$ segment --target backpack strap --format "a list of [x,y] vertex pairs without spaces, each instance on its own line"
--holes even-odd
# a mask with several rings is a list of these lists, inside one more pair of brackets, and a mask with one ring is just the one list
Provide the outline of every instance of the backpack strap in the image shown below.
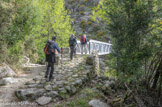
[[47,54],[49,54],[47,50],[48,49],[48,45],[46,44],[44,52]]

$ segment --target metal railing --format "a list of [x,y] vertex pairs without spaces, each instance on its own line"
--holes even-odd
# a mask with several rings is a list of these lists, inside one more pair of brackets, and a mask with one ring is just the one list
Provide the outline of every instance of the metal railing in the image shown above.
[[[85,49],[83,50],[88,52],[87,53],[87,54],[91,54],[94,50],[98,50],[98,55],[102,55],[109,54],[111,52],[112,44],[99,41],[94,40],[90,40],[87,44]],[[76,54],[81,54],[82,49],[80,41],[77,41],[78,45],[77,43],[76,52]],[[86,52],[82,53],[85,54],[85,53]]]

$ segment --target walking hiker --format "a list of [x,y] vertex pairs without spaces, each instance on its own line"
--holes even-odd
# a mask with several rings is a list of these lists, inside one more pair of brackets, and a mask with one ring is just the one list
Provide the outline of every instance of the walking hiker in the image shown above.
[[[48,62],[47,69],[45,74],[45,78],[48,78],[48,74],[49,76],[49,81],[55,77],[53,77],[54,67],[54,63],[56,63],[55,50],[57,50],[60,54],[60,50],[56,42],[54,41],[56,41],[56,37],[54,36],[53,35],[52,40],[48,40],[45,46],[44,51],[46,54],[46,62]],[[49,71],[51,69],[50,73],[49,75]]]
[[74,52],[75,44],[76,38],[75,40],[74,35],[73,33],[69,39],[70,52],[70,58],[72,61]]
[[76,56],[77,43],[77,39],[75,35],[74,39],[75,43],[74,41],[74,56]]
[[88,50],[87,49],[87,38],[85,34],[83,35],[80,37],[81,47],[81,53],[82,55],[84,51],[86,55]]

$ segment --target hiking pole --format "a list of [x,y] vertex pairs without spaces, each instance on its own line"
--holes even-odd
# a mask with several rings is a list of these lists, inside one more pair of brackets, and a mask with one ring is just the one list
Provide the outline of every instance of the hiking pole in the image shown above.
[[63,49],[61,46],[61,58],[62,60]]
[[60,59],[61,69],[62,67],[62,56],[63,58],[62,54],[63,52],[63,48],[61,46],[61,53],[60,51],[61,56],[60,54]]

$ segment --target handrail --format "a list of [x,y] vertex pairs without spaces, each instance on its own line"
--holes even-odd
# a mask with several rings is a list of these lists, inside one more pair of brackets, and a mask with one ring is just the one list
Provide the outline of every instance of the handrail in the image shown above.
[[[93,51],[94,50],[98,50],[98,55],[102,55],[109,54],[111,51],[112,44],[108,43],[95,40],[91,40],[87,43],[86,48],[87,54],[91,54]],[[77,47],[76,54],[81,54],[81,47],[82,49],[80,41],[77,41],[78,45],[77,43]]]

